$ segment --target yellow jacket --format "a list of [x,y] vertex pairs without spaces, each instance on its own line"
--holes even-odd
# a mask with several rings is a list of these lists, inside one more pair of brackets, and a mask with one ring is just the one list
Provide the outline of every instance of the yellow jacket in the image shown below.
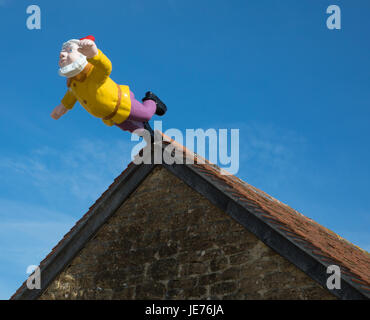
[[109,77],[112,70],[112,65],[109,59],[98,49],[98,53],[94,58],[87,59],[88,63],[84,70],[76,76],[68,79],[67,84],[69,89],[61,101],[65,108],[72,109],[77,100],[89,113],[96,117],[101,118],[106,125],[110,126],[121,123],[129,116],[131,108],[131,104],[129,87],[125,85],[120,85],[121,91],[121,99],[119,108],[115,115],[107,121],[103,119],[113,113],[117,105],[119,96],[117,84]]

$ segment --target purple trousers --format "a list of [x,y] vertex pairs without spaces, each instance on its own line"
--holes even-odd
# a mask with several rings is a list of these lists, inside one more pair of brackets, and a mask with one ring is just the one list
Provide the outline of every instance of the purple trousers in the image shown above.
[[143,129],[144,127],[143,122],[149,121],[154,114],[156,110],[156,103],[152,100],[147,100],[142,103],[135,99],[134,93],[130,91],[131,107],[130,115],[126,120],[119,124],[115,124],[121,129],[127,131],[132,132],[137,129]]

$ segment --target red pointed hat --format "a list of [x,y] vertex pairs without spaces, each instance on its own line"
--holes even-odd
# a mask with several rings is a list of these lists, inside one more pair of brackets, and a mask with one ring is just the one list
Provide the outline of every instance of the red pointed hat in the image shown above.
[[95,43],[95,37],[91,35],[89,35],[80,39],[81,40],[88,39],[94,41]]

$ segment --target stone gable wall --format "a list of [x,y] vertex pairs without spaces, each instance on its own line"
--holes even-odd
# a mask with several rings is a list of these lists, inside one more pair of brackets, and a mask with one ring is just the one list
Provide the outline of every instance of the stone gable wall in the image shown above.
[[96,234],[42,295],[39,299],[281,299],[336,299],[331,293],[312,280],[305,274],[265,245],[249,232],[227,215],[162,167],[156,167],[153,171],[107,223]]

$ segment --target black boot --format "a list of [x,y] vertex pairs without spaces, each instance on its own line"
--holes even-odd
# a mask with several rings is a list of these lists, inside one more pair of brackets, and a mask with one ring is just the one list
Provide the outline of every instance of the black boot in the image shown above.
[[151,91],[147,91],[145,96],[142,100],[142,101],[149,100],[153,100],[156,104],[156,110],[155,114],[159,115],[160,116],[164,115],[166,113],[167,109],[166,105],[153,93]]

